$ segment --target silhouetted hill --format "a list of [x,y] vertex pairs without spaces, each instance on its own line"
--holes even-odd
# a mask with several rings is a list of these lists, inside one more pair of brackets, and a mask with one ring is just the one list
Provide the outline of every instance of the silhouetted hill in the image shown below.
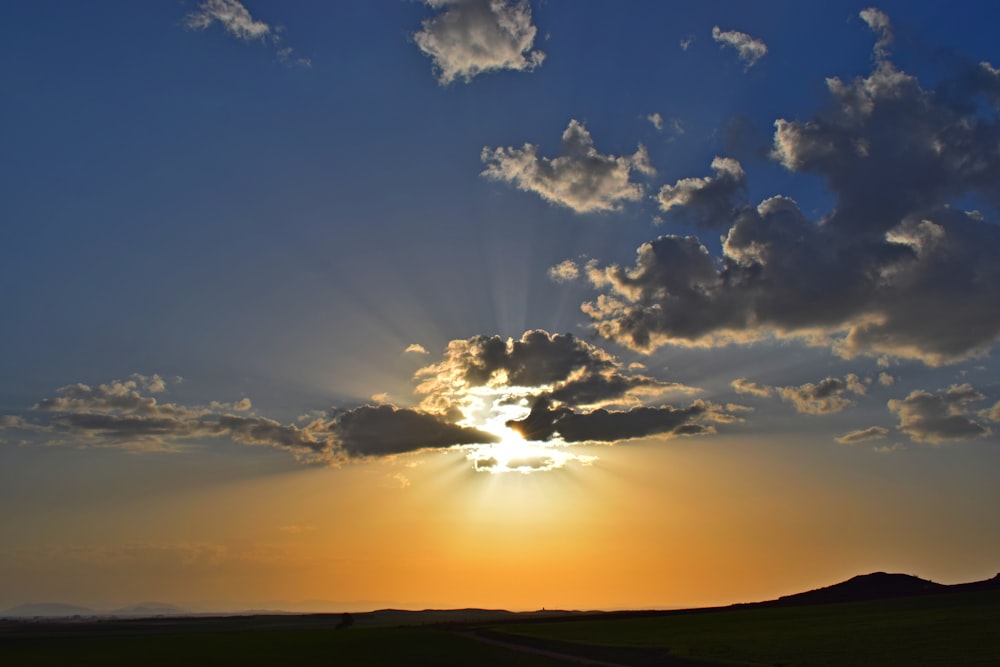
[[941,584],[911,575],[877,572],[869,574],[856,576],[844,582],[805,592],[783,596],[770,604],[818,604],[870,600],[942,593],[1000,588],[1000,574],[989,580],[952,585]]

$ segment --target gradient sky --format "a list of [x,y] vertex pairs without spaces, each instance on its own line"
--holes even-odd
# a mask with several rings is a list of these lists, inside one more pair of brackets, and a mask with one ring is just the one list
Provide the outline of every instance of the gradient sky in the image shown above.
[[155,599],[199,610],[257,607],[339,610],[383,607],[630,608],[718,604],[775,597],[876,570],[904,572],[947,583],[986,578],[1000,570],[1000,371],[992,355],[1000,333],[1000,80],[995,3],[605,2],[466,0],[289,3],[261,0],[36,1],[0,3],[0,285],[0,608],[48,600],[106,608]]

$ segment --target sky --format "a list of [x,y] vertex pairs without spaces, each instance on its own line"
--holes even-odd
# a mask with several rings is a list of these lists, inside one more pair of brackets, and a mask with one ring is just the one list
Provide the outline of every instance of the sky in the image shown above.
[[1000,63],[991,2],[570,2],[566,0],[384,0],[348,3],[221,0],[0,3],[0,286],[0,609],[35,601],[107,608],[156,600],[197,611],[260,608],[325,611],[441,607],[618,609],[710,605],[774,598],[874,571],[903,572],[946,583],[986,579],[1000,570],[1000,368],[993,357],[1000,330]]

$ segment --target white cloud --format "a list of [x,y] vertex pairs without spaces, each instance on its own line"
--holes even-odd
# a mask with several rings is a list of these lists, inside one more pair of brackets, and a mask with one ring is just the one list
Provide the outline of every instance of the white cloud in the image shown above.
[[742,32],[736,31],[723,31],[718,26],[714,26],[712,32],[713,39],[720,44],[730,46],[736,49],[740,58],[745,64],[747,69],[756,64],[768,51],[766,44],[762,41]]
[[417,343],[409,344],[404,351],[406,353],[426,355],[430,353],[423,346]]
[[660,113],[655,112],[646,116],[647,120],[659,131],[662,131],[664,124],[663,119]]
[[240,40],[247,41],[263,38],[273,33],[272,27],[265,22],[254,19],[246,8],[237,0],[202,0],[197,9],[189,13],[185,18],[185,26],[193,30],[203,30],[209,27],[216,21],[220,23],[226,31]]
[[421,30],[412,36],[421,51],[432,58],[440,84],[445,85],[459,78],[467,82],[480,73],[503,69],[531,71],[543,62],[545,55],[542,51],[532,49],[537,30],[531,21],[531,11],[527,0],[512,2],[505,0],[426,0],[426,4],[445,11],[424,21]]
[[879,35],[879,39],[874,48],[874,53],[877,59],[883,59],[889,56],[889,51],[888,47],[893,42],[894,36],[890,20],[887,14],[876,8],[870,7],[859,12],[859,15],[869,28]]
[[277,61],[290,66],[311,67],[312,63],[309,58],[295,56],[293,47],[278,46],[282,39],[283,26],[275,26],[254,18],[246,7],[238,0],[203,0],[196,9],[186,15],[184,19],[184,25],[187,29],[199,31],[207,29],[217,22],[231,35],[242,41],[248,42],[256,40],[266,41],[274,47]]
[[549,277],[554,281],[558,283],[570,282],[580,277],[580,271],[578,266],[573,260],[565,260],[547,270]]
[[583,124],[572,119],[562,136],[561,155],[555,158],[538,157],[538,147],[527,143],[521,148],[508,147],[484,148],[480,157],[488,166],[481,174],[489,178],[514,184],[521,190],[534,192],[547,201],[567,207],[578,213],[598,212],[620,210],[625,202],[642,199],[644,186],[629,180],[633,170],[648,175],[655,173],[645,148],[641,143],[634,155],[618,157],[599,153],[594,146],[593,139]]

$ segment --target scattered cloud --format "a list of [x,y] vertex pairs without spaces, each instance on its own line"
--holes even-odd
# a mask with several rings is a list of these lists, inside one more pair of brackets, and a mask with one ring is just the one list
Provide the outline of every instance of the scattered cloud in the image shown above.
[[[588,464],[594,458],[552,449],[573,442],[612,442],[649,435],[692,435],[714,432],[714,424],[737,421],[726,408],[698,400],[685,407],[648,404],[669,395],[690,395],[698,389],[635,373],[605,351],[570,334],[551,334],[539,330],[526,332],[517,340],[485,335],[450,342],[441,361],[416,371],[416,392],[424,398],[418,408],[402,408],[387,403],[388,394],[374,397],[378,404],[308,413],[290,425],[254,413],[250,399],[194,405],[165,402],[152,395],[167,391],[161,377],[137,375],[94,386],[78,383],[61,387],[53,397],[38,400],[28,418],[17,415],[0,415],[0,433],[12,432],[38,443],[140,451],[172,451],[213,439],[286,450],[304,462],[337,465],[354,460],[385,458],[426,450],[464,448],[476,468],[493,472],[553,469],[571,461]],[[515,448],[500,445],[516,433],[545,442],[523,443]]]
[[696,401],[686,408],[660,407],[637,407],[622,411],[610,411],[601,409],[585,412],[577,412],[568,407],[553,407],[550,400],[543,398],[536,402],[528,416],[520,420],[509,420],[506,425],[532,440],[549,440],[557,436],[566,442],[612,442],[655,435],[666,436],[699,435],[716,432],[714,426],[706,422],[731,420],[722,407],[703,401]]
[[879,384],[886,387],[891,386],[895,383],[895,377],[887,372],[879,372],[878,378]]
[[[418,371],[417,378],[422,380],[416,391],[427,396],[420,406],[428,412],[461,415],[468,422],[491,424],[490,431],[502,427],[516,431],[524,440],[554,444],[582,442],[607,443],[651,435],[668,436],[714,433],[714,424],[736,421],[726,408],[698,399],[686,407],[656,405],[666,393],[691,394],[697,389],[632,373],[606,352],[570,334],[552,334],[537,330],[525,332],[519,340],[481,336],[450,342],[442,362]],[[565,455],[535,444],[526,455],[546,470]],[[511,468],[511,460],[490,462],[482,451],[475,457],[477,468],[491,468],[502,463]],[[483,448],[492,453],[496,448]]]
[[405,353],[427,355],[430,353],[422,345],[415,343],[408,345],[404,351]]
[[836,438],[836,441],[842,444],[855,444],[883,439],[890,433],[890,429],[876,426],[866,428],[849,432],[841,436]]
[[547,270],[549,277],[555,282],[560,283],[572,281],[579,278],[580,272],[579,268],[576,263],[571,260],[565,260]]
[[759,397],[770,397],[773,393],[773,388],[769,386],[753,382],[745,378],[739,378],[731,382],[731,386],[738,394],[747,394]]
[[964,440],[982,437],[989,434],[991,430],[973,418],[971,405],[983,400],[985,396],[977,391],[970,384],[953,385],[942,392],[934,394],[921,390],[912,391],[905,399],[888,401],[889,410],[899,417],[898,429],[917,441],[937,444],[951,440]]
[[737,393],[766,398],[775,395],[792,404],[799,413],[819,415],[839,412],[855,404],[849,394],[862,395],[866,393],[865,383],[856,374],[848,374],[844,379],[829,377],[817,383],[806,383],[801,385],[779,386],[770,386],[753,382],[745,378],[739,378],[731,382],[731,386]]
[[274,26],[254,18],[243,4],[238,0],[202,0],[196,9],[188,13],[184,18],[183,24],[188,30],[199,31],[206,30],[216,23],[220,24],[227,33],[244,42],[258,41],[267,42],[275,47],[275,54],[278,61],[284,64],[302,67],[310,67],[312,63],[309,58],[295,56],[293,47],[279,46],[282,40],[283,26]]
[[526,143],[520,148],[508,147],[484,148],[480,157],[488,167],[481,173],[488,178],[513,184],[522,190],[536,193],[547,201],[569,208],[578,213],[613,211],[621,209],[624,203],[641,199],[644,192],[643,186],[630,180],[633,170],[649,176],[654,173],[645,147],[640,144],[635,155],[619,157],[598,153],[588,130],[578,120],[571,120],[562,137],[561,155],[555,158],[538,157],[538,146]]
[[664,127],[663,119],[660,113],[656,112],[646,115],[646,118],[654,127],[657,131],[662,131]]
[[716,172],[714,177],[684,178],[671,185],[664,185],[659,192],[658,199],[661,210],[668,213],[673,209],[679,209],[691,215],[699,226],[709,228],[728,228],[738,211],[746,205],[746,177],[741,164],[735,159],[716,156],[710,166]]
[[686,51],[688,50],[695,40],[695,36],[692,35],[687,37],[680,40],[679,43],[681,50]]
[[388,456],[426,449],[497,441],[496,435],[473,428],[453,424],[439,416],[419,410],[397,408],[391,405],[365,406],[316,417],[304,425],[298,426],[251,414],[233,414],[250,410],[249,398],[230,403],[213,401],[207,406],[184,406],[173,403],[162,403],[150,395],[157,386],[156,377],[136,376],[126,381],[114,381],[92,387],[82,383],[66,386],[58,390],[55,397],[39,400],[34,407],[34,420],[7,414],[0,422],[0,431],[13,431],[35,436],[50,444],[69,444],[79,447],[108,447],[136,451],[175,451],[184,443],[223,437],[240,444],[269,446],[288,451],[305,462],[336,464],[352,459]]
[[763,41],[756,39],[745,33],[737,31],[723,31],[717,26],[713,26],[712,35],[714,40],[724,46],[729,46],[736,49],[740,58],[748,69],[754,65],[767,54],[768,50],[766,45]]
[[808,219],[793,199],[778,195],[756,205],[740,205],[742,178],[734,168],[717,169],[716,177],[683,179],[661,191],[661,200],[672,209],[685,209],[701,223],[729,221],[720,254],[715,256],[697,237],[666,234],[639,246],[633,266],[589,262],[583,275],[600,294],[582,305],[598,334],[641,352],[665,345],[706,347],[787,338],[830,348],[843,357],[912,358],[935,366],[985,354],[1000,336],[1000,264],[1000,227],[978,212],[956,209],[954,201],[969,194],[1000,203],[1000,72],[982,63],[955,71],[933,91],[923,89],[915,78],[896,69],[890,61],[879,61],[870,75],[847,83],[835,77],[827,80],[830,101],[808,121],[777,119],[771,157],[791,171],[820,175],[835,199],[835,207],[818,222]]
[[254,19],[248,11],[239,0],[203,0],[195,10],[187,14],[184,20],[184,25],[190,30],[204,30],[217,22],[231,35],[243,41],[250,41],[264,38],[273,33],[272,27],[265,22]]
[[853,405],[854,401],[849,398],[848,394],[864,395],[866,391],[865,386],[855,374],[848,374],[844,379],[829,377],[815,384],[809,383],[797,386],[784,386],[775,388],[778,395],[784,400],[793,404],[797,412],[816,415],[835,413]]
[[551,334],[540,330],[526,331],[520,339],[505,339],[499,336],[475,336],[469,339],[451,341],[441,362],[417,371],[417,392],[426,396],[420,407],[430,412],[446,414],[458,409],[468,414],[487,397],[502,404],[515,405],[520,398],[535,402],[541,398],[578,408],[634,404],[667,392],[692,393],[697,390],[685,385],[661,381],[648,376],[632,374],[607,352],[570,334]]
[[523,71],[532,71],[544,61],[545,53],[539,50],[532,50],[537,30],[532,23],[531,10],[527,0],[425,0],[427,5],[444,11],[422,22],[422,30],[413,35],[414,42],[423,53],[431,57],[439,82],[444,86],[459,78],[467,82],[480,73],[504,69]]

